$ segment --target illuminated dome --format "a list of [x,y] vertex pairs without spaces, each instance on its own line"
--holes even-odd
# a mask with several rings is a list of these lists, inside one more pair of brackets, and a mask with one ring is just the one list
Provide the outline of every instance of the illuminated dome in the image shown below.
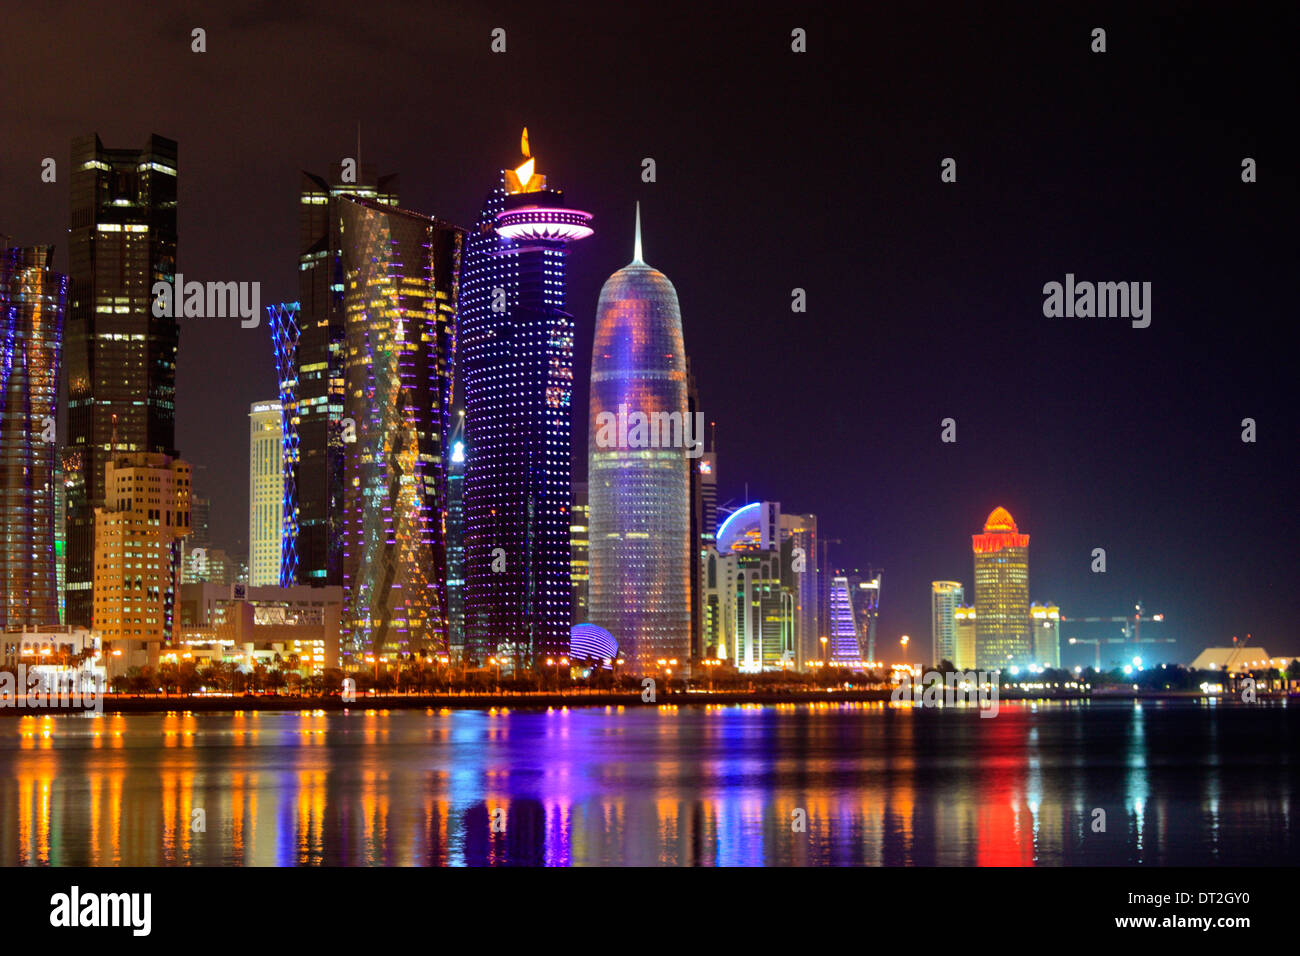
[[715,537],[715,547],[718,552],[724,555],[733,551],[745,551],[757,548],[761,539],[761,502],[753,502],[738,509],[725,519],[717,531]]
[[570,633],[570,658],[576,662],[591,662],[600,663],[604,669],[612,669],[612,662],[617,659],[619,648],[618,643],[607,630],[591,623],[583,623],[572,626]]
[[984,533],[1013,533],[1018,531],[1015,521],[1007,510],[1001,507],[997,507],[990,514],[984,526]]

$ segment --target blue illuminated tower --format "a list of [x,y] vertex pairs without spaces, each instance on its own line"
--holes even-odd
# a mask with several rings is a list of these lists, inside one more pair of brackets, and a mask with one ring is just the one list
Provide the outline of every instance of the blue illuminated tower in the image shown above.
[[459,354],[464,391],[467,460],[464,486],[466,655],[481,662],[499,655],[523,667],[568,652],[572,598],[570,577],[571,441],[574,319],[565,309],[565,262],[568,243],[592,235],[589,214],[565,207],[562,192],[549,188],[531,156],[525,129],[522,144],[524,162],[515,169],[504,170],[467,239],[462,273]]
[[298,344],[300,335],[298,323],[300,303],[294,302],[267,307],[277,376],[282,419],[281,438],[281,467],[284,483],[282,498],[281,541],[278,584],[282,587],[290,587],[297,583],[298,564],[297,549],[299,509],[296,482],[300,457],[298,390]]
[[[630,665],[640,673],[650,672],[659,659],[678,660],[684,668],[691,654],[691,615],[690,466],[685,442],[694,430],[688,411],[686,362],[678,297],[669,278],[643,261],[638,206],[633,261],[610,276],[602,288],[598,304],[592,354],[588,464],[590,516],[589,614],[592,622],[613,634]],[[642,415],[648,423],[662,426],[640,442],[635,433],[605,426],[621,417],[628,421]]]
[[847,665],[859,661],[862,656],[858,641],[858,630],[849,589],[848,577],[834,576],[831,581],[829,596],[830,630],[830,641],[829,656],[832,663]]

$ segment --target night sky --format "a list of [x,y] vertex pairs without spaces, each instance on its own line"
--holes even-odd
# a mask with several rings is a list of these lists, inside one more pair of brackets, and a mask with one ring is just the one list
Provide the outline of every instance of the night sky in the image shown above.
[[[835,564],[886,568],[881,634],[888,648],[905,632],[929,648],[929,581],[972,581],[971,535],[1000,503],[1030,536],[1030,598],[1058,602],[1067,616],[1124,614],[1140,597],[1180,643],[1150,656],[1183,658],[1246,633],[1273,653],[1298,653],[1295,367],[1296,154],[1283,146],[1295,118],[1295,15],[1236,5],[1192,13],[1170,3],[1135,14],[1116,7],[985,9],[954,3],[890,13],[846,4],[844,16],[789,7],[619,4],[245,3],[219,5],[119,2],[93,16],[67,3],[10,5],[0,47],[0,231],[20,244],[55,243],[58,267],[66,270],[71,137],[96,130],[108,148],[138,148],[153,131],[180,143],[179,268],[190,280],[261,281],[263,305],[297,296],[298,176],[354,155],[361,122],[361,161],[400,175],[402,206],[469,225],[502,166],[519,164],[519,131],[526,124],[540,172],[595,218],[596,235],[572,248],[568,302],[578,321],[575,470],[585,472],[586,373],[596,299],[603,279],[631,258],[633,202],[642,201],[646,259],[674,281],[707,417],[717,423],[721,502],[775,498],[786,510],[817,513]],[[177,443],[213,504],[215,544],[245,547],[249,403],[277,394],[268,327],[192,318],[180,326]],[[1080,280],[1152,282],[1152,326],[1135,330],[1124,318],[1044,318],[1042,286],[1070,272]],[[44,156],[58,159],[58,183],[39,182]],[[1092,648],[1065,648],[1064,664],[1090,663]],[[790,52],[792,28],[808,30],[808,53]],[[957,184],[940,183],[942,158],[957,159]],[[507,53],[490,53],[490,30],[507,29]],[[1242,157],[1258,160],[1258,183],[1241,182]],[[1093,27],[1107,29],[1107,53],[1089,52]],[[1107,549],[1107,574],[1090,573],[1094,547]],[[192,28],[207,29],[207,53],[190,52]],[[942,418],[957,420],[957,443],[940,443]],[[807,289],[808,312],[791,313],[792,288]],[[1242,418],[1258,421],[1258,443],[1241,442]],[[656,159],[657,183],[641,182],[642,158]],[[1063,636],[1119,636],[1114,630],[1063,629]]]

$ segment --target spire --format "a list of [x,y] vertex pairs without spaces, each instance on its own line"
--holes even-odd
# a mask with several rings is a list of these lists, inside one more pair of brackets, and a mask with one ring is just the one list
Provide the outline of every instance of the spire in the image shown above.
[[642,247],[640,218],[639,201],[636,204],[634,243],[634,255],[633,262],[645,264],[642,255]]

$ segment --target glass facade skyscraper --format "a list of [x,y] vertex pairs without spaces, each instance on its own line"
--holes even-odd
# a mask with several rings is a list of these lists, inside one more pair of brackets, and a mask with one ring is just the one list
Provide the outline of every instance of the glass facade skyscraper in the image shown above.
[[[606,280],[598,301],[591,370],[588,475],[590,514],[590,560],[589,605],[591,621],[612,633],[629,665],[645,673],[661,658],[688,661],[691,655],[691,611],[690,464],[683,442],[692,421],[688,416],[687,377],[681,315],[672,281],[643,261],[638,208],[633,260]],[[629,429],[627,440],[616,429],[600,428],[602,421],[632,420],[639,412],[648,422],[677,420],[679,440],[674,446],[664,434],[646,448]],[[604,440],[611,431],[615,432],[613,444]]]
[[590,512],[587,482],[574,482],[572,493],[571,551],[571,581],[573,598],[571,616],[575,625],[589,623],[588,595],[590,570]]
[[1046,667],[1060,668],[1060,608],[1052,603],[1041,604],[1034,602],[1030,608],[1033,662]]
[[95,510],[104,500],[104,469],[112,454],[159,453],[174,456],[175,376],[178,330],[176,318],[153,316],[152,291],[155,281],[174,281],[177,250],[177,143],[154,134],[143,149],[106,149],[94,133],[72,141],[69,294],[65,352],[68,398],[68,442],[63,456],[68,495],[67,620],[71,625],[90,626],[93,610]]
[[284,485],[283,476],[282,408],[278,400],[253,403],[250,409],[249,526],[249,586],[279,586],[281,577],[280,564],[282,554]]
[[858,568],[848,573],[849,591],[858,624],[859,643],[866,661],[876,663],[876,639],[883,583],[883,570],[878,568],[868,568],[864,576]]
[[52,270],[53,247],[43,246],[26,248],[0,248],[0,630],[60,623],[56,538],[61,536],[61,477],[56,466],[55,428],[67,283],[66,277]]
[[982,534],[972,535],[974,558],[974,603],[976,614],[976,662],[980,669],[996,669],[1011,666],[1026,666],[1033,658],[1028,595],[1028,551],[1029,535],[1020,533],[1010,514],[1000,506],[989,515]]
[[464,613],[464,545],[465,530],[464,509],[464,480],[466,453],[463,438],[463,409],[457,412],[451,439],[451,448],[448,471],[447,570],[447,587],[449,618],[449,644],[452,656],[463,659],[465,640]]
[[355,182],[344,182],[342,165],[334,165],[328,179],[303,171],[300,182],[299,263],[299,301],[292,315],[281,312],[283,336],[276,341],[277,354],[292,351],[293,365],[281,372],[282,394],[286,375],[291,369],[294,391],[292,405],[285,408],[295,460],[289,479],[297,515],[289,525],[293,532],[292,559],[296,584],[340,585],[342,578],[342,517],[344,485],[344,286],[340,229],[342,203],[353,197],[395,207],[399,179],[394,175],[378,177],[374,168],[365,164],[356,171]]
[[341,442],[344,450],[342,537],[343,618],[341,629],[344,666],[364,666],[366,656],[392,663],[400,655],[448,651],[446,523],[448,516],[447,478],[459,271],[464,231],[444,222],[367,199],[344,198],[340,205],[345,324]]
[[938,664],[945,660],[955,664],[958,658],[955,611],[962,605],[964,598],[964,588],[959,582],[945,581],[936,581],[931,583],[932,637],[932,663]]
[[464,484],[466,656],[481,662],[498,655],[524,666],[568,652],[571,620],[571,450],[574,318],[566,310],[565,263],[568,243],[591,235],[588,214],[566,207],[562,191],[549,188],[530,153],[525,132],[522,165],[504,171],[467,239],[462,279],[460,350],[468,457]]

